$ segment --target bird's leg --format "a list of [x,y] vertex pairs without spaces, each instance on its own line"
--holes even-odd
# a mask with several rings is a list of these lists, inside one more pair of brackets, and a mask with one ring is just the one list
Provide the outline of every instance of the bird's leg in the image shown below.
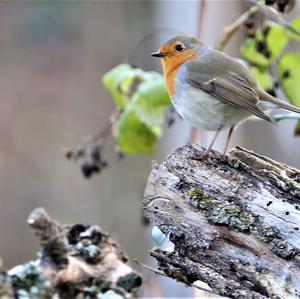
[[212,148],[219,134],[223,127],[224,126],[220,126],[218,130],[216,131],[214,136],[210,144],[207,149],[203,152],[200,158],[203,158],[207,156]]
[[232,136],[232,134],[234,130],[234,126],[235,128],[234,124],[233,126],[231,126],[228,133],[226,142],[224,150],[224,152],[222,153],[226,154],[229,144],[230,140]]

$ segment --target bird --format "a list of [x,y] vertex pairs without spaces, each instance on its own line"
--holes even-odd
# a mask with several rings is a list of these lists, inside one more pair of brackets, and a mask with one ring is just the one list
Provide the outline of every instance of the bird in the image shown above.
[[213,48],[208,46],[195,37],[182,35],[171,38],[160,47],[158,51],[151,54],[150,55],[161,59],[165,82],[167,91],[176,110],[181,117],[191,123],[192,126],[210,131],[215,131],[214,137],[202,156],[206,156],[210,151],[214,144],[221,130],[229,129],[225,146],[224,153],[226,153],[233,131],[236,125],[242,123],[253,115],[266,121],[273,123],[275,122],[262,105],[267,102],[274,104],[278,108],[282,108],[300,114],[300,108],[292,105],[269,94],[260,87],[256,79],[251,75],[248,67],[239,60]]

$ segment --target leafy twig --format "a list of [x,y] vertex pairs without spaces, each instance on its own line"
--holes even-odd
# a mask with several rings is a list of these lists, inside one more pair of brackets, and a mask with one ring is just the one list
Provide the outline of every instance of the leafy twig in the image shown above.
[[227,44],[236,32],[249,18],[254,16],[258,11],[273,21],[283,26],[287,29],[300,36],[300,32],[285,21],[278,12],[274,8],[264,4],[263,1],[259,1],[254,5],[252,6],[230,25],[224,28],[221,38],[216,48],[222,51],[225,48]]
[[295,28],[290,25],[286,20],[284,20],[278,11],[272,7],[264,4],[262,1],[258,1],[256,5],[260,12],[271,20],[279,24],[284,27],[288,30],[292,31],[295,34],[299,36],[300,36],[300,32]]

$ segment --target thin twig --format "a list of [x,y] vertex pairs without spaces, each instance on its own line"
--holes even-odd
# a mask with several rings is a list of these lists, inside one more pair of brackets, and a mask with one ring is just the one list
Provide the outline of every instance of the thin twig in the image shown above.
[[199,6],[200,8],[199,19],[197,27],[197,37],[201,38],[203,34],[204,23],[206,14],[207,5],[206,0],[200,0]]
[[265,5],[263,1],[258,1],[256,5],[261,13],[274,22],[275,22],[284,27],[288,30],[299,36],[300,36],[300,31],[290,25],[281,15],[277,10],[270,6],[266,5]]
[[[162,271],[151,267],[142,263],[136,259],[134,259],[134,262],[148,270],[157,274],[165,277],[169,278],[171,278],[167,275]],[[208,289],[192,284],[190,285],[188,285],[188,286],[196,288],[202,291],[210,293],[215,295],[219,295]]]
[[236,20],[230,25],[224,28],[222,35],[222,36],[217,47],[218,50],[222,51],[235,33],[239,28],[242,25],[251,17],[255,15],[258,11],[259,10],[257,5],[255,5],[251,7],[245,12]]
[[94,143],[100,140],[101,139],[105,139],[110,133],[111,135],[111,130],[114,123],[119,119],[120,115],[120,112],[117,108],[111,115],[104,128],[100,131],[88,137],[86,142],[84,144],[85,147],[87,144]]
[[143,267],[153,272],[162,276],[170,278],[169,277],[168,275],[167,275],[162,271],[151,267],[142,263],[136,259],[134,259],[134,262]]

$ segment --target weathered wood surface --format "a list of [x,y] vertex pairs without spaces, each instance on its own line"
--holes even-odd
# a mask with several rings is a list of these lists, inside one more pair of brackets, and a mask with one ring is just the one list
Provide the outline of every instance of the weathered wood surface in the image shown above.
[[148,182],[143,202],[146,216],[166,234],[175,245],[174,251],[168,252],[157,249],[151,250],[151,255],[157,259],[159,269],[164,271],[168,276],[190,284],[198,280],[206,282],[217,294],[234,298],[300,298],[300,171],[260,155],[241,148],[234,148],[228,156],[212,151],[207,159],[197,159],[204,149],[193,145],[187,145],[173,152],[162,165],[154,163]]

